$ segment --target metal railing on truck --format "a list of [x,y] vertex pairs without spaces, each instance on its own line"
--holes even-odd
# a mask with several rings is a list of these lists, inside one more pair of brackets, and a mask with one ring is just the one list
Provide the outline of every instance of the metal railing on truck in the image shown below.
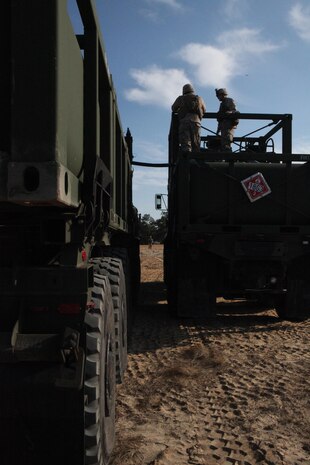
[[[237,160],[246,152],[249,157],[251,153],[258,154],[274,153],[274,149],[273,136],[280,131],[281,135],[281,145],[278,150],[279,153],[287,155],[292,154],[292,114],[272,114],[242,113],[237,112],[237,116],[240,121],[238,128],[239,133],[242,126],[242,121],[265,121],[268,123],[260,127],[255,129],[249,133],[242,136],[233,137],[232,150],[235,156],[230,159]],[[206,112],[201,123],[202,133],[201,139],[202,143],[201,151],[208,150],[208,157],[213,156],[221,152],[220,145],[220,137],[216,132],[205,126],[205,120],[217,121],[217,113]],[[178,119],[176,114],[172,114],[171,125],[169,135],[169,163],[173,164],[178,158],[179,153],[178,130]],[[267,128],[269,130],[262,134],[262,131]],[[230,153],[224,154],[228,157],[228,161]],[[222,152],[221,154],[218,159],[222,159]],[[260,135],[253,135],[259,132]]]

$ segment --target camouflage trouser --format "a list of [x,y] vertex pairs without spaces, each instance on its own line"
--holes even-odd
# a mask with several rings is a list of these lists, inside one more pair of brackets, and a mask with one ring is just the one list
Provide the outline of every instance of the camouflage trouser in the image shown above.
[[181,120],[179,124],[179,139],[180,147],[182,151],[200,151],[200,123],[195,122],[190,120]]
[[221,134],[221,149],[225,151],[226,150],[231,150],[231,144],[233,141],[235,126],[232,126],[232,122],[229,120],[222,120],[219,127]]

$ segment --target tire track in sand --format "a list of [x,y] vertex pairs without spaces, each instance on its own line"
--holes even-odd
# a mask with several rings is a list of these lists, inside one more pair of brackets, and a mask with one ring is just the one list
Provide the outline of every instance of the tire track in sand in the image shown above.
[[156,305],[157,301],[163,302],[163,285],[152,287],[153,282],[149,281],[151,293],[145,288],[129,347],[129,362],[125,380],[119,391],[117,413],[117,434],[118,440],[112,465],[216,465],[310,465],[310,351],[310,321],[294,323],[279,320],[272,309],[254,309],[246,304],[220,305],[217,318],[209,321],[174,320],[168,317],[166,304]]

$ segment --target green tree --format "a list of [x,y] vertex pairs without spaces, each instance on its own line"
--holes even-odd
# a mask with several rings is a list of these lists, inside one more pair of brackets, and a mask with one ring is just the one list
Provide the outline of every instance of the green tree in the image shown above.
[[160,219],[156,220],[148,214],[143,215],[140,220],[140,236],[141,244],[148,244],[151,238],[155,242],[162,243],[165,237],[167,228],[167,212],[163,212]]
[[152,217],[148,214],[144,214],[141,219],[140,222],[140,236],[141,244],[148,244],[151,237],[154,241],[154,237],[156,230],[156,223],[153,217]]
[[161,243],[163,243],[164,239],[166,235],[167,229],[167,212],[162,212],[161,216],[162,217],[155,221],[155,229],[154,238],[153,236],[154,241]]

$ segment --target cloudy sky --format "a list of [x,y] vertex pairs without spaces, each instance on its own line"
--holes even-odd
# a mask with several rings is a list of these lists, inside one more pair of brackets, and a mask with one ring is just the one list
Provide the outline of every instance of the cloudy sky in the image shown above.
[[[310,153],[310,109],[309,86],[310,64],[310,0],[96,0],[97,8],[110,69],[116,89],[124,132],[128,126],[133,134],[135,161],[167,162],[167,143],[171,114],[171,104],[180,93],[184,83],[191,82],[207,104],[207,111],[217,111],[219,103],[214,94],[214,87],[227,87],[230,96],[234,98],[239,112],[262,113],[293,113],[293,153]],[[149,213],[156,219],[159,215],[154,208],[154,194],[167,192],[167,174],[165,169],[134,168],[134,201],[141,214]],[[248,131],[239,124],[236,135],[243,135]],[[258,121],[254,129],[260,125]]]

